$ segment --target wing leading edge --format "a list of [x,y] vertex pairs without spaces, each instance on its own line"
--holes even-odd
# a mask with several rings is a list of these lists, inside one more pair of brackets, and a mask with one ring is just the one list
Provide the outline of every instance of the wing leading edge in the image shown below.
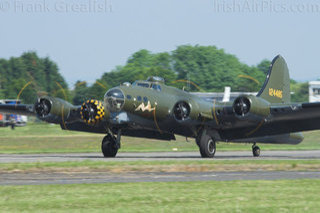
[[7,104],[0,104],[0,113],[15,114],[30,116],[36,116],[36,111],[35,113],[34,105],[16,104],[17,105]]

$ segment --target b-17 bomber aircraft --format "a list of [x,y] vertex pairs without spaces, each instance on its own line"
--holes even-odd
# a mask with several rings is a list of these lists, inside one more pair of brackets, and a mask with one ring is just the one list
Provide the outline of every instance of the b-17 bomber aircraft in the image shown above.
[[164,140],[175,140],[175,134],[195,139],[203,158],[213,158],[216,151],[216,142],[252,143],[253,156],[260,156],[260,148],[255,144],[260,143],[285,144],[299,144],[303,139],[301,131],[320,129],[320,103],[290,103],[290,81],[288,68],[284,59],[279,55],[272,61],[264,84],[256,96],[250,95],[241,95],[232,102],[223,103],[207,101],[195,95],[179,89],[165,85],[164,80],[159,77],[151,77],[145,81],[137,81],[132,84],[124,83],[107,91],[102,102],[95,100],[88,100],[80,106],[75,106],[61,99],[47,96],[39,97],[35,105],[0,105],[0,112],[35,116],[44,121],[51,123],[60,124],[61,128],[65,130],[88,132],[106,134],[101,144],[102,152],[105,157],[115,157],[121,146],[121,135]]

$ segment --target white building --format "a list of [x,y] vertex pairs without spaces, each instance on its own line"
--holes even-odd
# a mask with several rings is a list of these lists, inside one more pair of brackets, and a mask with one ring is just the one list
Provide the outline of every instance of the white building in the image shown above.
[[309,102],[320,102],[320,81],[310,81],[309,84]]
[[[27,122],[28,121],[27,116],[15,115],[11,114],[6,114],[0,113],[0,127],[11,125],[9,124],[12,123],[12,119],[14,119],[15,125],[18,126],[25,126]],[[20,104],[21,102],[14,99],[8,99],[4,100],[0,100],[0,104]]]

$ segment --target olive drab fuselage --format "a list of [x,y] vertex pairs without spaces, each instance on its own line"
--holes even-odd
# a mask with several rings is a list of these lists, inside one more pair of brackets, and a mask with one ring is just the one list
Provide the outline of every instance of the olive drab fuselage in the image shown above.
[[[110,109],[110,120],[113,125],[123,125],[128,127],[126,128],[140,128],[161,133],[178,134],[190,137],[197,135],[197,127],[204,124],[206,118],[201,115],[205,115],[208,117],[213,118],[212,112],[213,108],[213,104],[187,92],[168,86],[163,83],[155,82],[139,81],[132,85],[128,84],[113,88],[109,91],[117,90],[121,91],[124,103],[120,108],[110,106],[112,101],[108,100],[108,91],[104,99],[105,108]],[[188,104],[190,108],[190,113],[186,119],[182,120],[175,119],[174,108],[178,102],[183,102]],[[156,90],[154,85],[158,85]],[[146,85],[151,85],[147,87]]]

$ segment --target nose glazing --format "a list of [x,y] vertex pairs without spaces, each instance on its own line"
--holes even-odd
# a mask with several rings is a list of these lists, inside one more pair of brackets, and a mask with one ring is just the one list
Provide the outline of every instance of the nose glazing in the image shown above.
[[107,105],[107,108],[111,111],[120,111],[122,108],[124,104],[124,96],[123,92],[119,89],[112,89],[108,91],[105,96],[105,101]]

